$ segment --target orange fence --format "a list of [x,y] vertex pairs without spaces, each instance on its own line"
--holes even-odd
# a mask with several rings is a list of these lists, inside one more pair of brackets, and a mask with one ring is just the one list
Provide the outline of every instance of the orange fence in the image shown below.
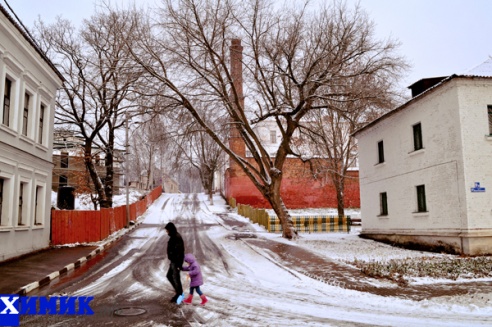
[[[98,211],[84,210],[51,210],[51,244],[56,245],[76,243],[95,242],[103,240],[110,235],[126,226],[126,206],[118,206],[120,207],[102,209]],[[143,214],[152,203],[162,194],[162,187],[157,187],[142,199],[130,205],[130,220],[135,221],[137,217]]]

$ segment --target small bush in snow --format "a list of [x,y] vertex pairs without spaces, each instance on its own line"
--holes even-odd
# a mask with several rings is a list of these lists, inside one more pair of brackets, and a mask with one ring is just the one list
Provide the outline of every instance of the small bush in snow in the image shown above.
[[374,261],[364,262],[366,261],[355,260],[347,263],[355,266],[368,276],[376,278],[385,278],[403,284],[408,283],[408,278],[415,277],[425,277],[456,280],[459,278],[467,279],[476,278],[488,278],[492,277],[492,257],[467,257],[463,258],[459,257],[425,257],[423,258],[393,259],[386,262]]

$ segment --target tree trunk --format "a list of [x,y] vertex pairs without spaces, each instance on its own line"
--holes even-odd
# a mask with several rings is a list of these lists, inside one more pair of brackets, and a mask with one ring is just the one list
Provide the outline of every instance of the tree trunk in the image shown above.
[[344,180],[342,176],[338,176],[336,185],[337,201],[337,205],[338,217],[340,218],[344,217]]
[[208,181],[208,185],[209,201],[212,206],[213,204],[213,192],[214,178],[214,174],[213,172],[209,172]]
[[270,203],[273,209],[280,221],[282,226],[282,235],[284,238],[291,239],[296,238],[298,234],[293,225],[292,219],[283,201],[279,196],[275,199],[270,199]]
[[112,199],[114,192],[113,188],[114,186],[114,179],[113,181],[114,173],[114,158],[113,154],[114,148],[114,133],[110,132],[108,145],[105,151],[105,162],[106,174],[104,182],[104,191],[106,195],[106,200],[100,202],[102,208],[111,208],[113,203]]
[[97,193],[99,201],[102,208],[102,203],[106,201],[106,195],[104,191],[103,185],[95,168],[94,164],[92,160],[92,143],[86,143],[84,147],[84,163],[89,173],[91,179],[95,188],[95,192]]
[[280,193],[281,179],[281,174],[272,176],[272,183],[270,189],[270,191],[263,195],[269,202],[281,223],[282,227],[282,237],[289,239],[297,238],[297,232],[293,225],[292,219],[282,199]]

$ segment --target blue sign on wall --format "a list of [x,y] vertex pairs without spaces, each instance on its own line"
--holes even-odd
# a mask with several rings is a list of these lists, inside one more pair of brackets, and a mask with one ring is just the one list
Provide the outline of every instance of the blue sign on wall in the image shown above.
[[471,192],[485,192],[485,188],[480,186],[480,182],[475,182],[475,185],[472,189],[471,187]]

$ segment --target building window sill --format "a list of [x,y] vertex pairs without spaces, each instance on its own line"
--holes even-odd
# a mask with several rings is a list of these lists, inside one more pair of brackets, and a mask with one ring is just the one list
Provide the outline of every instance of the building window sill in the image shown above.
[[412,213],[413,217],[420,218],[428,218],[429,216],[429,212],[427,211],[423,212],[414,212]]
[[377,218],[387,219],[390,217],[386,214],[380,214],[382,215],[378,215]]
[[383,166],[387,163],[384,161],[382,162],[377,163],[373,166]]
[[16,136],[17,133],[9,126],[8,126],[4,124],[0,124],[0,129],[3,130],[3,131],[8,133],[13,136]]
[[425,148],[420,148],[422,149],[415,150],[408,153],[411,156],[423,153],[425,152]]
[[12,228],[11,226],[10,226],[0,226],[0,232],[8,232],[13,229]]
[[20,225],[14,228],[16,229],[14,230],[19,231],[24,231],[29,230],[29,226],[24,226]]
[[45,145],[36,143],[35,145],[36,147],[37,148],[45,152],[49,151],[48,150],[48,149]]
[[488,141],[491,141],[492,143],[492,134],[488,134],[490,135],[485,135],[485,139]]

